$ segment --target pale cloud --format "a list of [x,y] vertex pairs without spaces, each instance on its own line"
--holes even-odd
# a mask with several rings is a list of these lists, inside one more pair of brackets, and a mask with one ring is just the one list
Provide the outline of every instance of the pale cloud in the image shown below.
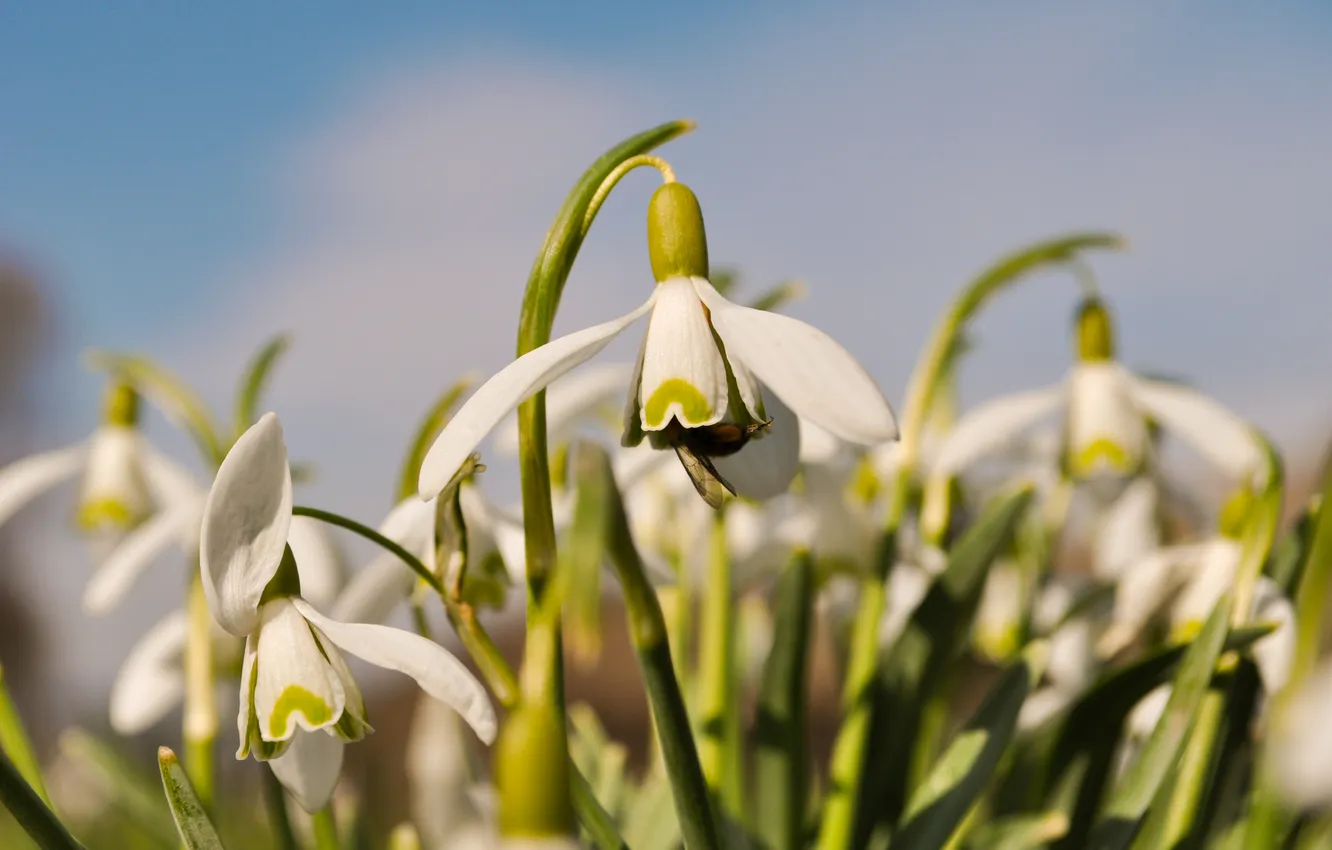
[[[675,74],[624,78],[578,66],[511,56],[446,58],[381,74],[348,97],[345,109],[286,150],[279,244],[236,278],[232,302],[176,343],[206,369],[232,369],[264,332],[293,329],[298,343],[277,395],[294,433],[325,465],[337,493],[373,477],[386,483],[417,412],[461,371],[495,368],[511,355],[520,294],[535,250],[558,203],[586,163],[612,141],[666,116],[655,111],[684,104],[702,129],[667,152],[703,200],[715,259],[739,264],[756,284],[798,274],[811,282],[811,298],[793,310],[842,337],[897,399],[928,328],[958,286],[995,257],[1033,239],[1084,227],[1113,227],[1131,236],[1131,252],[1094,263],[1123,324],[1122,348],[1129,363],[1184,374],[1282,436],[1302,436],[1326,408],[1307,400],[1328,351],[1329,289],[1321,285],[1315,247],[1332,212],[1332,118],[1326,111],[1329,75],[1296,74],[1293,58],[1260,43],[1212,53],[1170,48],[1181,21],[1150,6],[1023,16],[976,9],[969,14],[864,12],[860,19],[794,19],[759,32],[753,42],[690,63]],[[1002,301],[980,326],[982,349],[967,365],[967,397],[1057,379],[1067,364],[1067,322],[1075,290],[1064,280],[1036,281]],[[616,315],[639,300],[648,281],[641,236],[647,177],[608,203],[569,286],[561,328]]]

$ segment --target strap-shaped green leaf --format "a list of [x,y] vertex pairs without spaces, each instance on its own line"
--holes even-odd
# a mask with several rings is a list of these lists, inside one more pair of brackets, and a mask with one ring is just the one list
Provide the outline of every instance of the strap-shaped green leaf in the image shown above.
[[1129,846],[1166,776],[1177,764],[1208,688],[1224,646],[1233,600],[1228,592],[1222,597],[1198,636],[1185,653],[1172,684],[1171,693],[1163,715],[1138,756],[1112,793],[1104,813],[1092,832],[1087,846],[1093,850],[1116,850]]
[[1031,644],[1024,653],[1022,660],[1005,671],[966,726],[953,740],[926,779],[912,794],[901,828],[893,840],[893,847],[905,850],[935,850],[946,846],[989,781],[1012,739],[1023,702],[1041,678],[1050,647],[1044,641]]
[[223,846],[211,822],[175,753],[167,747],[159,747],[158,758],[165,794],[180,836],[188,850],[223,850]]

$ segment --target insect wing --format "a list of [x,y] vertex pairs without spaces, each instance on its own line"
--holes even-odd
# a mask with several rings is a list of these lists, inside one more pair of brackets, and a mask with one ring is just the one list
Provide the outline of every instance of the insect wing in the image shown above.
[[717,509],[721,506],[725,490],[734,494],[734,488],[722,478],[708,458],[694,453],[691,449],[682,444],[675,444],[674,449],[697,492],[711,508]]

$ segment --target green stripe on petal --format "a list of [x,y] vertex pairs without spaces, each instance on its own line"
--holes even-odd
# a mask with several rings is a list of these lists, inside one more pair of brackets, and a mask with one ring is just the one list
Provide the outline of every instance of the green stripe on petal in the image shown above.
[[1098,438],[1078,450],[1073,459],[1073,467],[1076,475],[1083,476],[1095,472],[1101,460],[1114,471],[1126,474],[1132,471],[1133,465],[1127,451],[1109,438]]
[[672,414],[685,426],[690,427],[708,423],[713,418],[713,409],[704,394],[684,379],[672,378],[661,383],[653,392],[644,407],[644,422],[649,429],[663,429]]

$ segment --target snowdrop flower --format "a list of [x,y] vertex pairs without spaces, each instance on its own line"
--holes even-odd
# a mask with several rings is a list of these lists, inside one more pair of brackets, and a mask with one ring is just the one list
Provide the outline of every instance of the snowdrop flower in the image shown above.
[[1332,663],[1325,662],[1295,689],[1281,712],[1274,717],[1267,749],[1268,763],[1277,789],[1288,805],[1303,809],[1332,807],[1332,740],[1327,719],[1332,710]]
[[[521,517],[509,514],[489,501],[471,479],[458,484],[457,497],[467,535],[469,584],[522,584],[525,573],[525,540]],[[384,622],[401,602],[408,598],[420,578],[392,552],[381,552],[350,581],[331,609],[334,619],[375,623]],[[440,517],[441,503],[450,501],[448,492],[435,499],[424,501],[414,496],[405,499],[393,508],[380,525],[379,532],[405,548],[430,568],[435,569],[442,541]]]
[[461,662],[434,641],[386,626],[345,623],[326,617],[303,597],[289,535],[292,519],[292,486],[282,429],[277,417],[269,412],[241,436],[222,463],[205,506],[200,545],[202,580],[213,616],[226,632],[246,639],[241,672],[238,759],[253,753],[258,760],[271,760],[274,772],[303,808],[313,811],[326,804],[339,775],[344,741],[357,741],[370,731],[360,690],[341,655],[343,650],[375,665],[407,673],[431,696],[458,710],[484,742],[494,741],[497,719],[484,689]]
[[[163,618],[132,647],[116,676],[110,694],[109,720],[113,730],[124,736],[136,735],[152,727],[180,704],[184,694],[184,657],[187,643],[188,619],[185,609],[177,609]],[[294,555],[304,597],[318,608],[331,603],[342,582],[342,557],[322,523],[305,517],[293,517],[288,534],[288,543]],[[222,630],[214,621],[212,631],[214,666],[230,679],[238,675],[242,659],[244,641]],[[197,548],[197,529],[194,535]]]
[[1148,475],[1137,476],[1099,517],[1091,546],[1091,560],[1092,572],[1099,581],[1113,582],[1121,578],[1129,568],[1138,564],[1163,545],[1160,517],[1160,493],[1156,482]]
[[1239,481],[1253,475],[1261,468],[1261,453],[1248,425],[1218,403],[1192,389],[1177,384],[1136,377],[1116,361],[1113,330],[1107,308],[1098,298],[1085,298],[1077,314],[1077,361],[1064,381],[1053,387],[1010,395],[985,403],[963,417],[941,449],[933,475],[954,475],[1010,441],[1017,434],[1045,417],[1061,412],[1064,422],[1063,454],[1070,474],[1078,480],[1132,475],[1140,470],[1150,452],[1149,417],[1168,431],[1180,435],[1212,463]]
[[629,386],[622,442],[635,446],[647,435],[655,448],[684,446],[713,481],[695,479],[702,494],[711,483],[729,483],[738,494],[764,499],[783,491],[794,475],[799,443],[797,423],[777,421],[776,411],[768,411],[760,382],[798,415],[849,441],[872,446],[896,438],[895,417],[877,386],[848,352],[821,331],[787,316],[740,306],[727,300],[709,283],[706,238],[697,199],[685,185],[670,181],[656,191],[649,207],[649,251],[656,284],[650,297],[627,315],[555,340],[520,357],[488,381],[466,402],[432,445],[420,472],[420,494],[427,499],[438,494],[482,439],[518,404],[594,356],[638,319],[651,313],[638,362]]
[[130,386],[116,383],[109,389],[104,408],[104,422],[89,439],[77,444],[24,458],[0,470],[0,524],[30,501],[50,489],[81,474],[83,478],[76,515],[79,528],[91,537],[97,561],[126,533],[143,523],[158,507],[171,508],[177,494],[175,484],[185,473],[146,444],[137,428],[138,396]]

